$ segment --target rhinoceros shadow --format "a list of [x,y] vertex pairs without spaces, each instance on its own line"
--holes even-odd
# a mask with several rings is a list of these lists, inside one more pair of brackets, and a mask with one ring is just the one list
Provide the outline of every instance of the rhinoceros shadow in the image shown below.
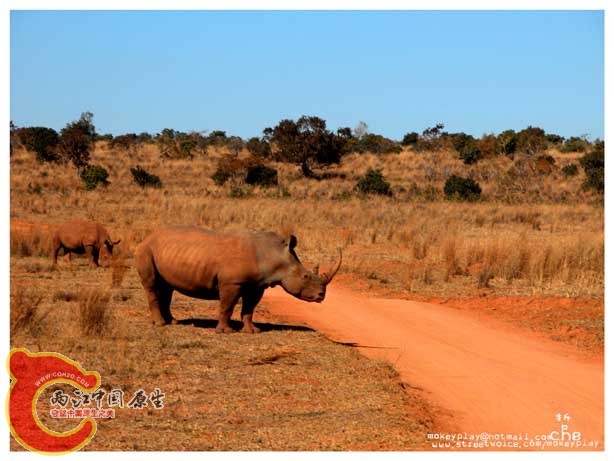
[[[275,331],[316,331],[311,328],[304,326],[298,325],[284,324],[268,323],[254,322],[254,326],[258,327],[262,332]],[[200,328],[214,329],[217,325],[217,319],[188,318],[188,319],[177,320],[179,325],[191,325]],[[242,328],[242,322],[234,320],[230,320],[230,326],[237,331]]]

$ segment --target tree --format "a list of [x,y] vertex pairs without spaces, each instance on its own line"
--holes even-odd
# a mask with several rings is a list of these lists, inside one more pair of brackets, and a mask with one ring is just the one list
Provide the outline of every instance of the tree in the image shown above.
[[598,141],[594,143],[593,149],[582,157],[579,161],[586,174],[586,179],[583,186],[588,189],[593,189],[602,194],[604,193],[604,166],[605,162],[604,153],[604,141]]
[[311,164],[315,163],[324,164],[338,163],[345,150],[346,140],[327,130],[325,120],[315,116],[303,116],[296,121],[285,119],[272,129],[267,127],[263,133],[263,140],[269,140],[277,147],[273,157],[278,160],[301,165],[303,173],[307,176],[312,175]]
[[264,159],[269,158],[271,154],[271,148],[269,142],[265,141],[263,135],[263,138],[253,137],[248,140],[246,144],[246,147],[251,154],[257,157],[260,157]]
[[15,140],[12,138],[16,138],[27,150],[36,154],[37,160],[43,162],[58,161],[57,147],[59,140],[59,135],[55,130],[45,127],[25,127],[16,129],[11,135],[11,148]]
[[241,138],[237,136],[229,136],[231,137],[227,138],[225,143],[227,147],[231,154],[238,156],[245,145],[245,144]]
[[58,146],[58,151],[61,157],[66,161],[72,161],[73,165],[80,171],[84,169],[89,163],[90,152],[93,147],[96,136],[95,126],[93,124],[93,113],[89,112],[84,112],[77,121],[69,123],[60,131],[60,140]]
[[532,156],[539,154],[546,150],[548,146],[545,133],[543,129],[536,127],[529,126],[518,133],[517,148],[518,151],[527,155]]
[[360,120],[355,128],[354,127],[353,133],[354,137],[358,139],[359,140],[368,133],[368,126],[365,122],[361,121]]
[[437,151],[442,147],[441,144],[442,130],[443,132],[444,124],[439,123],[432,127],[426,128],[418,139],[416,146],[416,151]]
[[518,143],[518,135],[515,131],[510,129],[502,132],[497,136],[503,154],[513,158],[514,154],[516,151]]

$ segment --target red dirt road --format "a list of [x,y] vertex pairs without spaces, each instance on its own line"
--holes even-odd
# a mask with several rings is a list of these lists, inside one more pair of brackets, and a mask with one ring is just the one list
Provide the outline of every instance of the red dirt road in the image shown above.
[[[597,441],[597,446],[578,446],[575,450],[604,450],[604,432],[604,376],[603,363],[579,358],[564,346],[500,324],[475,317],[445,306],[404,300],[370,298],[333,283],[329,288],[326,299],[322,304],[306,303],[291,297],[280,288],[268,290],[263,300],[270,312],[291,322],[308,325],[337,341],[355,343],[361,352],[370,357],[389,361],[397,370],[404,381],[425,391],[428,399],[453,416],[443,425],[456,432],[479,433],[527,434],[532,437],[561,430],[561,424],[568,424],[567,432],[581,431],[582,442]],[[565,423],[556,421],[555,414],[570,414],[571,420]]]

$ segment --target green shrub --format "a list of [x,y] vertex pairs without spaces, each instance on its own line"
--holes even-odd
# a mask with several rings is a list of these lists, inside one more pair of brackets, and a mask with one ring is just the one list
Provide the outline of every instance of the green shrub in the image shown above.
[[23,128],[15,129],[15,134],[20,143],[29,151],[35,153],[38,161],[56,161],[58,157],[56,149],[59,141],[59,136],[57,132],[51,128],[41,127],[27,127]]
[[417,132],[412,132],[405,134],[401,142],[401,145],[406,146],[414,146],[416,145],[418,141],[419,135]]
[[391,196],[392,194],[390,183],[386,180],[380,170],[369,169],[363,178],[360,178],[356,185],[356,189],[363,194],[377,194]]
[[463,145],[463,146],[459,152],[459,156],[465,165],[471,165],[477,162],[481,157],[480,150],[478,146],[475,141],[471,141]]
[[482,158],[482,153],[477,140],[472,136],[462,132],[460,133],[454,133],[442,135],[443,141],[447,144],[452,146],[459,154],[459,158],[466,164],[475,164],[478,160]]
[[554,158],[550,155],[539,155],[535,160],[534,164],[536,172],[542,174],[549,174],[555,170],[555,166],[556,162]]
[[604,141],[597,141],[594,145],[592,150],[580,159],[580,163],[584,170],[586,175],[586,179],[583,186],[588,189],[593,189],[602,194],[604,193]]
[[275,186],[278,185],[278,175],[277,170],[266,166],[262,164],[257,164],[248,168],[245,181],[247,184],[254,185],[259,185],[265,187]]
[[155,136],[155,141],[159,149],[161,157],[173,159],[192,159],[197,154],[202,155],[206,154],[207,147],[210,143],[209,138],[205,137],[200,132],[191,132],[187,133],[166,128]]
[[475,164],[481,157],[480,150],[475,142],[473,142],[465,145],[459,153],[460,158],[462,159],[464,164]]
[[27,189],[29,193],[37,194],[38,195],[42,195],[43,191],[42,185],[29,183]]
[[232,156],[224,156],[218,161],[216,170],[212,176],[212,178],[217,185],[221,186],[231,179],[236,181],[244,179],[248,168],[253,162],[251,159],[247,160],[240,159]]
[[465,200],[469,201],[476,200],[480,197],[482,191],[480,186],[477,182],[470,178],[465,178],[453,175],[446,180],[444,187],[444,193],[446,198],[454,200]]
[[133,133],[129,133],[127,134],[119,135],[109,140],[109,148],[113,150],[115,149],[127,151],[134,152],[139,141],[137,135]]
[[250,196],[251,195],[249,190],[246,190],[237,185],[232,185],[229,193],[229,197],[232,198],[245,198]]
[[147,187],[162,188],[162,183],[159,176],[150,173],[145,170],[138,165],[134,168],[131,168],[130,170],[134,180],[138,185],[144,188]]
[[516,151],[518,144],[518,134],[513,130],[505,130],[498,135],[497,139],[501,147],[502,153],[507,156],[513,157]]
[[246,147],[251,154],[258,157],[266,158],[270,157],[271,153],[271,148],[269,143],[262,139],[255,137],[251,137],[246,144]]
[[564,166],[561,170],[564,176],[567,177],[572,177],[578,175],[579,171],[577,164],[573,163],[575,164],[569,164]]
[[474,137],[463,132],[458,133],[447,133],[441,136],[446,143],[446,144],[450,144],[456,151],[460,153],[460,152],[466,145],[471,143],[475,143],[475,139]]
[[226,183],[226,181],[230,179],[232,177],[232,173],[228,170],[220,166],[218,166],[218,167],[212,176],[212,178],[217,185],[221,186]]
[[589,146],[589,142],[584,139],[579,137],[569,137],[563,144],[559,150],[564,153],[579,152],[586,152]]
[[87,190],[92,190],[96,188],[99,184],[106,185],[110,184],[107,180],[108,176],[107,170],[103,167],[99,165],[88,165],[81,170],[80,175],[86,189]]
[[381,135],[366,133],[362,137],[351,144],[351,151],[360,153],[369,152],[377,154],[394,153],[400,153],[402,149],[398,143]]
[[480,139],[476,141],[477,147],[479,150],[479,159],[496,157],[502,153],[502,147],[498,137],[493,134],[484,134]]
[[564,139],[565,138],[561,136],[556,134],[546,134],[546,139],[548,143],[554,147],[558,147],[563,143]]

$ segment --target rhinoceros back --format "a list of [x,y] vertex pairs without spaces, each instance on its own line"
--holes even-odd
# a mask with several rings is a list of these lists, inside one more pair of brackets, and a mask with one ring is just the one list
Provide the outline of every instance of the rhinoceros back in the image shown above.
[[[185,294],[210,299],[214,298],[220,284],[247,284],[260,282],[270,263],[276,259],[277,247],[281,247],[281,238],[271,233],[262,233],[240,232],[229,234],[222,234],[195,227],[172,227],[155,231],[142,242],[137,249],[137,265],[150,264],[158,279]],[[143,278],[142,270],[138,269]]]

